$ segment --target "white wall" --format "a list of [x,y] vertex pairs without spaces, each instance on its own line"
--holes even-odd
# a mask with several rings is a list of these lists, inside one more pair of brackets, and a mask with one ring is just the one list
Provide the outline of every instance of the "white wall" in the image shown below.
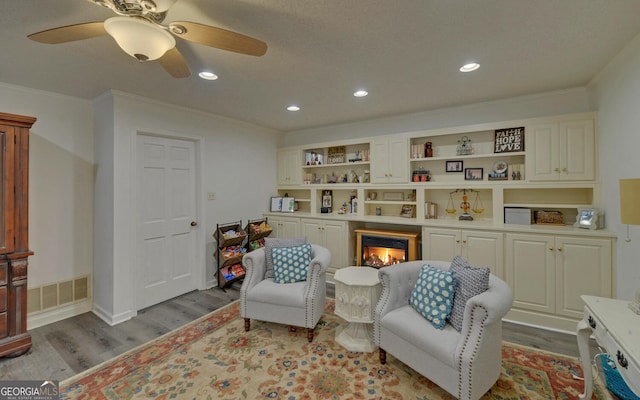
[[29,246],[36,253],[29,259],[28,288],[91,274],[93,267],[93,111],[91,102],[56,94],[0,83],[0,111],[9,113],[32,116],[38,119],[32,127],[30,141],[29,184]]
[[[276,186],[276,164],[275,155],[279,136],[277,132],[226,118],[174,106],[118,92],[104,94],[96,104],[96,114],[101,122],[97,132],[96,149],[97,171],[96,191],[107,200],[96,199],[96,246],[107,246],[96,251],[96,277],[94,306],[98,314],[109,323],[116,323],[127,319],[136,314],[133,280],[135,269],[135,226],[137,219],[135,213],[135,139],[138,132],[158,135],[189,138],[198,141],[202,147],[200,164],[202,168],[199,224],[203,254],[198,255],[206,268],[206,280],[212,280],[214,268],[213,254],[215,247],[212,235],[217,223],[221,223],[258,218],[267,210],[268,201]],[[215,192],[215,200],[207,201],[208,192]],[[111,170],[101,175],[102,167]],[[103,223],[109,230],[100,232]],[[111,118],[112,127],[107,121]]]
[[589,86],[589,92],[592,96],[594,105],[599,110],[600,155],[600,171],[603,183],[604,211],[607,229],[614,231],[618,234],[617,251],[617,297],[631,300],[636,290],[640,290],[640,226],[630,226],[631,242],[626,242],[626,225],[622,225],[620,221],[619,192],[619,178],[640,178],[640,159],[638,155],[640,147],[640,113],[637,108],[640,103],[640,36],[638,36],[617,56],[610,63]]
[[593,111],[590,107],[588,94],[585,88],[578,88],[566,90],[518,97],[496,101],[484,102],[463,106],[370,120],[353,123],[288,132],[284,135],[282,146],[290,146],[380,135],[477,124],[530,118]]

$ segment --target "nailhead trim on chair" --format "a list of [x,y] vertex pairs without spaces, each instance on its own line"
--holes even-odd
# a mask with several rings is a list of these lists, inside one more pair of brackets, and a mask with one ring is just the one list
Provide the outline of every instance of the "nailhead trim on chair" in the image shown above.
[[[480,335],[481,337],[484,329],[484,324],[488,316],[488,310],[482,306],[476,305],[471,312],[471,317],[470,326],[477,326],[474,322],[476,315],[475,311],[477,308],[481,308],[485,310],[485,315],[480,326]],[[462,389],[463,385],[462,368],[462,357],[459,357],[458,362],[458,373],[459,379],[458,394],[457,398],[462,400]],[[471,370],[473,367],[473,363],[478,353],[478,343],[476,340],[473,351],[473,356],[470,362],[469,369]],[[464,354],[468,344],[470,340],[469,334],[473,332],[468,332],[465,336],[463,345],[460,354]],[[468,387],[468,394],[472,394],[472,378],[473,377],[469,376]],[[466,398],[470,399],[470,396]]]

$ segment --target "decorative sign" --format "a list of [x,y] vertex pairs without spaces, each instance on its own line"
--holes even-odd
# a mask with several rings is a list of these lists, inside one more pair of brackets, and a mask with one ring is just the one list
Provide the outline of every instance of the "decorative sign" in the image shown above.
[[328,147],[328,155],[327,164],[338,164],[346,162],[346,146],[337,146],[333,147]]
[[494,153],[516,152],[525,151],[524,142],[524,137],[525,127],[518,127],[516,128],[511,128],[495,130]]

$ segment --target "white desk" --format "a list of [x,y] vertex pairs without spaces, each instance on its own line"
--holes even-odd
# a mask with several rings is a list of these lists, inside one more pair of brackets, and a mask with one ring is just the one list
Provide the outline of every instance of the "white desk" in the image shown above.
[[640,395],[640,316],[631,311],[628,307],[628,301],[582,295],[582,299],[585,304],[583,320],[577,324],[577,339],[584,376],[584,393],[580,395],[580,399],[591,399],[593,384],[592,368],[591,364],[592,358],[589,349],[588,339],[592,333],[599,345],[605,349],[616,363],[616,367],[631,390]]
[[336,342],[350,351],[371,352],[376,349],[371,332],[374,310],[381,293],[381,284],[378,278],[378,270],[370,267],[348,267],[337,270],[334,276],[336,305],[334,313],[349,322],[346,327],[336,335]]

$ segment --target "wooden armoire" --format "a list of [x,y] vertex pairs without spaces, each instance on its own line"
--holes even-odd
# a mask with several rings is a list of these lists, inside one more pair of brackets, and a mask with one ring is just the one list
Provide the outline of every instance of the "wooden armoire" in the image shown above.
[[29,132],[36,119],[32,117],[0,113],[0,177],[2,178],[0,188],[0,356],[16,356],[25,353],[31,346],[31,336],[27,330],[27,276],[28,256],[33,254],[28,245],[28,196]]

